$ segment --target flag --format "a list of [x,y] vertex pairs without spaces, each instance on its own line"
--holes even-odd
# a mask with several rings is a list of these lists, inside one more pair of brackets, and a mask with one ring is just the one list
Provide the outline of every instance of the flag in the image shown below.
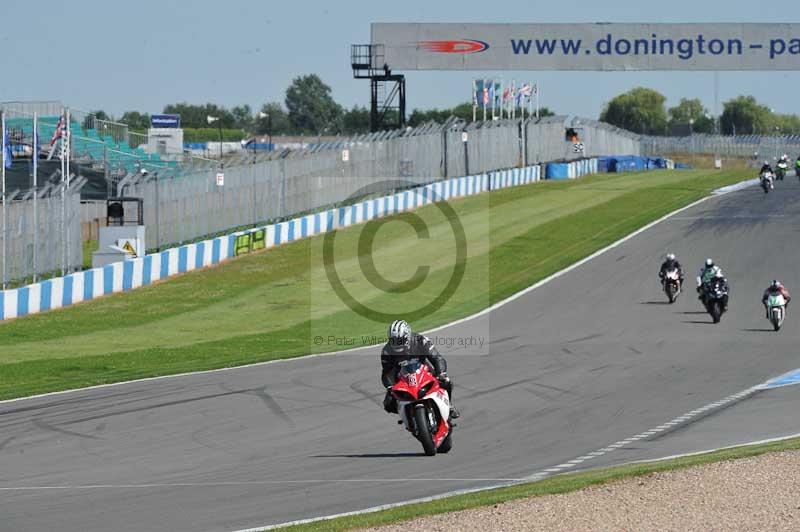
[[538,83],[534,83],[532,87],[532,94],[537,95],[538,93]]
[[490,79],[489,83],[488,94],[489,95],[485,97],[485,103],[488,105],[493,105],[495,96],[494,95],[494,84]]
[[11,144],[9,139],[8,130],[5,128],[3,142],[4,156],[4,160],[5,168],[7,169],[11,168],[12,164],[13,155],[12,153]]
[[496,107],[500,108],[500,104],[502,95],[502,81],[495,81],[495,91],[494,91]]
[[502,94],[502,100],[503,102],[507,102],[510,98],[511,90],[509,87],[505,87]]
[[50,160],[54,154],[56,147],[58,141],[63,139],[65,132],[65,123],[64,116],[63,113],[60,117],[50,142],[50,149],[46,160]]
[[489,88],[485,82],[483,85],[483,101],[482,101],[484,110],[488,105],[490,100],[489,92]]
[[474,94],[473,99],[476,106],[483,102],[483,98],[484,80],[474,80]]

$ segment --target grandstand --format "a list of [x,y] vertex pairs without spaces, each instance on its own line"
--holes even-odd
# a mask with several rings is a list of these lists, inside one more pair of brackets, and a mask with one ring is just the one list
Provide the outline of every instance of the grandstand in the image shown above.
[[[148,138],[147,134],[130,131],[126,124],[100,119],[93,113],[71,110],[69,127],[71,135],[70,164],[71,174],[86,177],[88,181],[82,192],[82,199],[101,199],[114,192],[115,185],[123,179],[144,169],[151,173],[158,172],[165,177],[178,175],[188,168],[197,169],[198,163],[202,166],[209,166],[202,159],[188,155],[180,156],[167,156],[147,151]],[[32,187],[30,166],[32,149],[34,143],[33,122],[34,111],[38,113],[38,140],[40,148],[39,169],[39,187],[49,182],[61,180],[57,153],[50,162],[44,159],[59,122],[62,105],[58,102],[8,102],[0,104],[6,115],[6,125],[14,157],[11,166],[7,171],[7,183],[10,190],[26,190]]]
[[[94,115],[88,114],[80,121],[80,114],[70,120],[70,131],[72,135],[72,157],[76,162],[104,164],[108,163],[111,167],[134,171],[142,165],[158,167],[176,167],[178,162],[163,160],[159,154],[146,152],[142,146],[146,141],[146,136],[128,132],[126,125],[97,119]],[[21,136],[31,145],[33,140],[33,123],[32,116],[6,118],[6,124],[9,131],[21,132]],[[40,116],[39,121],[39,140],[41,145],[46,147],[53,135],[59,121],[59,116]],[[143,139],[143,143],[131,142],[134,138]]]

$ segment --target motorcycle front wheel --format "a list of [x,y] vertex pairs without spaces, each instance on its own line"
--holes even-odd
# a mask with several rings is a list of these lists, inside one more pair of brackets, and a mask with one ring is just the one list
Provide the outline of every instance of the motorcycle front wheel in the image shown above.
[[669,302],[670,303],[674,303],[676,299],[677,295],[677,290],[675,286],[670,284],[667,287],[666,291]]
[[428,421],[427,409],[422,405],[417,405],[414,411],[414,420],[417,434],[416,434],[423,447],[426,456],[434,456],[437,452],[436,448]]
[[710,309],[710,313],[712,317],[713,323],[719,323],[721,318],[721,306],[719,302],[712,302]]

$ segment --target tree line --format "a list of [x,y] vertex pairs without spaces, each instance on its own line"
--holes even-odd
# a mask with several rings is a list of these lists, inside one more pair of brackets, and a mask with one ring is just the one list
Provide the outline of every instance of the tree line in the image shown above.
[[[285,92],[283,102],[273,101],[263,104],[257,112],[246,104],[227,108],[213,103],[197,104],[183,102],[165,105],[162,113],[181,115],[182,125],[189,133],[187,140],[215,140],[217,136],[217,125],[208,126],[206,116],[219,117],[225,138],[242,137],[253,134],[294,135],[350,135],[368,132],[370,119],[367,107],[357,105],[348,109],[335,101],[330,87],[314,74],[295,77]],[[638,87],[612,98],[605,106],[600,114],[600,120],[633,132],[654,135],[684,135],[719,131],[724,134],[800,134],[800,117],[793,114],[779,114],[750,96],[740,96],[724,102],[722,115],[714,117],[698,98],[682,98],[677,105],[667,108],[665,96],[654,89]],[[461,103],[451,108],[435,109],[414,109],[409,116],[408,124],[413,127],[431,121],[442,123],[452,116],[468,121],[472,120],[473,111],[471,103]],[[145,130],[150,126],[150,115],[139,111],[127,111],[119,119],[136,131]],[[540,116],[554,115],[553,111],[545,107],[540,110]],[[96,111],[98,118],[110,119],[103,111]]]
[[666,97],[657,91],[649,88],[638,87],[612,98],[605,106],[600,115],[600,120],[636,133],[655,135],[685,135],[697,133],[714,133],[718,131],[724,135],[741,134],[779,135],[800,134],[800,116],[793,114],[780,114],[758,101],[752,96],[739,96],[724,102],[722,114],[717,118],[704,106],[699,98],[682,98],[677,105],[669,108],[665,107]]
[[[282,102],[274,101],[265,103],[257,112],[246,104],[229,108],[211,103],[198,105],[184,102],[165,105],[163,109],[163,114],[180,114],[182,127],[191,130],[192,141],[204,136],[216,141],[218,124],[208,125],[207,116],[219,117],[225,138],[237,131],[242,135],[256,134],[291,135],[351,135],[370,132],[370,113],[366,107],[357,105],[348,109],[335,101],[330,87],[314,74],[296,77],[287,89]],[[451,108],[437,109],[416,109],[409,115],[408,124],[413,127],[429,121],[443,122],[452,116],[468,121],[472,121],[472,103],[463,103]],[[150,114],[138,111],[127,111],[117,119],[136,131],[144,131],[150,127]],[[93,112],[101,119],[113,119],[101,110]],[[548,116],[554,113],[547,108],[542,108],[539,116]]]

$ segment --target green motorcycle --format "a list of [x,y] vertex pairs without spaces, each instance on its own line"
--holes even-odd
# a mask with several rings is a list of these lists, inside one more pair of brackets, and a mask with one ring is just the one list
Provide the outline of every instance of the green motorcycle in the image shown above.
[[773,326],[775,331],[779,330],[785,318],[786,310],[786,301],[782,294],[770,294],[767,299],[768,317]]

